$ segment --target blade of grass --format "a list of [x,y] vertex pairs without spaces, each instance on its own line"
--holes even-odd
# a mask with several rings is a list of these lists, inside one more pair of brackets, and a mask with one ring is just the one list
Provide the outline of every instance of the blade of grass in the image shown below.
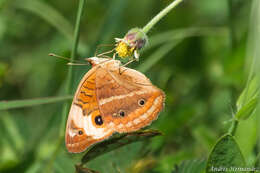
[[[255,75],[259,80],[260,72],[260,68],[259,70],[260,62],[260,51],[259,47],[260,35],[260,1],[258,0],[253,0],[251,6],[250,24],[249,31],[249,35],[247,51],[247,64],[250,71],[249,73],[249,77],[253,78],[255,73]],[[260,153],[259,155],[260,147],[260,138],[259,127],[258,130],[258,145],[257,143],[256,147],[258,150],[258,155],[256,159],[255,158],[256,166],[257,167],[259,167],[260,163]],[[259,117],[260,104],[258,104],[257,111],[256,115],[259,123],[260,118]],[[246,94],[250,92],[249,84],[250,86],[250,79],[248,79],[247,84],[248,88]],[[257,86],[260,86],[259,82]],[[246,100],[246,99],[247,98],[243,99]]]
[[235,49],[237,45],[236,30],[234,19],[236,14],[235,3],[233,0],[229,0],[227,1],[228,5],[229,21],[230,38],[231,46],[232,50],[234,47]]
[[18,159],[21,159],[22,153],[21,154],[22,149],[24,146],[25,142],[20,130],[19,130],[15,121],[14,122],[14,117],[10,116],[10,114],[6,111],[5,111],[0,114],[4,115],[0,117],[0,129],[3,133],[3,136],[1,136],[2,139],[7,141],[9,146],[12,150],[12,152],[14,152]]
[[[63,143],[64,137],[65,128],[65,124],[68,112],[69,107],[69,103],[65,103],[62,110],[62,117],[60,125],[60,130],[59,137],[57,141],[56,148],[53,153],[52,153],[46,166],[46,168],[44,168],[44,172],[51,172],[51,170],[53,163],[55,160],[60,150]],[[72,62],[75,60],[78,46],[79,39],[80,25],[81,17],[82,17],[86,1],[87,0],[80,0],[79,3],[77,14],[76,22],[75,26],[74,35],[73,49],[72,47],[71,57],[70,61]],[[72,88],[72,78],[73,66],[69,66],[67,80],[66,78],[65,89],[65,93],[67,94],[71,92]]]
[[258,29],[260,24],[259,22],[260,14],[259,10],[260,6],[260,2],[256,0],[252,2],[252,11],[250,19],[250,32],[248,41],[247,54],[246,56],[249,66],[248,72],[249,71],[247,80],[246,85],[245,96],[243,100],[242,101],[242,105],[244,105],[246,100],[248,99],[247,96],[248,96],[250,80],[251,82],[255,73],[257,72],[257,64],[259,64],[259,51],[258,44],[260,40],[260,38],[259,33],[260,29]]
[[59,31],[68,39],[71,41],[73,40],[73,28],[71,24],[56,10],[43,1],[36,0],[30,1],[32,0],[20,0],[14,2],[15,7],[23,9],[31,12],[39,16],[45,20],[53,26]]
[[[252,9],[250,20],[250,27],[247,51],[246,60],[247,60],[249,65],[248,74],[245,90],[244,88],[244,96],[241,100],[241,105],[245,105],[250,96],[249,92],[250,88],[250,83],[257,72],[258,66],[260,61],[259,60],[260,54],[258,46],[260,39],[258,25],[259,27],[259,18],[260,14],[259,10],[260,4],[258,0],[254,0],[256,1],[253,1],[251,11]],[[237,127],[239,123],[239,121],[237,121],[234,117],[234,119],[230,127],[229,132],[230,134],[235,135]],[[258,85],[257,89],[259,87],[259,83]]]
[[71,97],[73,96],[60,96],[58,97],[48,97],[44,98],[28,99],[23,100],[5,101],[0,101],[0,110],[5,110],[17,108],[27,107],[36,106],[44,104],[48,104],[58,102],[65,101],[73,98]]
[[[73,46],[71,54],[70,62],[72,63],[76,58],[77,50],[79,41],[80,23],[84,8],[86,0],[80,0],[78,10],[76,22],[74,34],[74,39]],[[68,69],[68,75],[66,80],[65,89],[65,94],[67,94],[71,93],[72,89],[72,83],[73,77],[72,79],[73,66],[69,66]],[[61,126],[61,132],[60,134],[63,139],[64,134],[66,117],[67,117],[67,113],[69,108],[69,103],[66,103],[63,108]]]
[[167,43],[165,44],[156,51],[151,56],[147,58],[147,60],[137,67],[137,70],[143,72],[143,73],[147,71],[148,70],[160,60],[176,46],[180,41],[181,40],[171,43]]
[[[260,5],[259,1],[253,1],[252,6],[252,10],[250,20],[250,32],[248,41],[247,54],[246,58],[249,63],[249,67],[248,71],[249,71],[247,79],[246,86],[244,90],[244,96],[241,100],[241,105],[245,105],[247,100],[249,96],[250,80],[251,82],[256,72],[257,68],[256,69],[258,62],[259,64],[259,54],[258,43],[260,39],[259,36],[259,31],[258,31],[256,26],[259,26],[258,19],[260,14],[258,9]],[[239,121],[234,118],[234,119],[229,129],[229,133],[233,135],[235,135],[237,127],[239,123]]]
[[228,29],[225,27],[193,27],[189,28],[182,28],[168,31],[157,34],[150,37],[148,46],[143,50],[146,51],[154,47],[167,42],[179,39],[183,39],[196,36],[200,36],[217,35],[223,36],[228,34]]
[[226,34],[228,30],[224,27],[208,28],[207,27],[203,28],[197,27],[199,28],[187,28],[174,30],[161,33],[151,37],[150,40],[151,44],[149,44],[147,48],[143,50],[146,51],[160,44],[165,43],[163,46],[149,57],[148,57],[146,61],[137,67],[137,71],[138,70],[142,72],[145,72],[160,60],[172,49],[176,46],[182,41],[186,38],[196,36],[213,35],[224,35]]
[[[92,45],[90,53],[91,52],[95,52],[96,49],[98,44],[102,43],[106,43],[110,38],[109,38],[114,32],[119,25],[120,22],[122,17],[123,17],[122,13],[123,13],[125,8],[127,5],[128,1],[116,0],[112,1],[111,2],[109,8],[108,8],[106,17],[100,30],[97,38],[95,43]],[[92,56],[94,55],[89,55]]]

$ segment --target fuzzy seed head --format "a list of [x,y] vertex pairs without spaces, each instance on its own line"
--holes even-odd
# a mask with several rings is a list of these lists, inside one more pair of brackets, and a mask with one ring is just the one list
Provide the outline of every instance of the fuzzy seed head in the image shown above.
[[144,32],[139,28],[134,28],[130,30],[129,30],[123,39],[116,39],[116,43],[117,42],[115,50],[119,57],[123,58],[130,57],[135,57],[137,60],[139,57],[139,51],[146,46],[147,42],[148,42],[148,38]]
[[125,43],[126,42],[120,41],[117,45],[115,49],[119,57],[124,58],[131,56],[132,56],[134,49],[135,48],[132,48]]

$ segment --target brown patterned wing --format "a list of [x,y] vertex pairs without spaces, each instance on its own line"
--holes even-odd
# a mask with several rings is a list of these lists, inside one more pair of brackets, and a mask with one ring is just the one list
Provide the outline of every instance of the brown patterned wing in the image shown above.
[[96,92],[96,73],[99,68],[94,67],[84,76],[79,85],[74,97],[68,117],[65,138],[66,146],[69,152],[73,152],[75,153],[84,151],[88,147],[93,144],[104,139],[112,134],[111,130],[110,130],[104,126],[100,111],[97,103]]
[[162,109],[164,104],[164,93],[150,82],[150,80],[141,73],[135,70],[127,68],[121,67],[122,74],[117,70],[112,71],[108,69],[102,68],[97,72],[96,76],[96,94],[100,112],[106,126],[115,131],[120,133],[124,132],[128,132],[135,131],[150,124],[153,120],[157,119],[159,113]]

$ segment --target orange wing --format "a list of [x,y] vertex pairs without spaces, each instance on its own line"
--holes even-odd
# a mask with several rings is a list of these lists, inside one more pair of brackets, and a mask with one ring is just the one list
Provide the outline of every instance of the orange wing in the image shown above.
[[96,77],[96,73],[92,73],[82,84],[80,87],[79,91],[76,92],[76,96],[74,101],[72,102],[75,104],[81,108],[82,108],[84,117],[85,116],[88,115],[93,111],[96,110],[98,110],[98,108],[95,91],[96,87],[95,81]]
[[163,109],[165,95],[161,90],[154,86],[146,76],[139,72],[135,70],[127,68],[121,67],[124,72],[120,75],[118,69],[113,70],[107,69],[101,69],[97,72],[96,85],[97,100],[99,105],[99,109],[108,127],[119,133],[135,131],[148,125],[154,120],[157,119],[159,112]]
[[66,146],[69,152],[81,152],[91,145],[110,136],[115,132],[123,133],[137,130],[148,125],[157,118],[160,111],[162,110],[165,96],[163,92],[152,84],[148,78],[138,71],[122,67],[124,73],[120,74],[118,68],[119,63],[114,60],[106,60],[105,58],[103,63],[98,64],[100,59],[95,57],[92,62],[93,67],[83,78],[79,85],[72,103],[67,122],[66,135]]
[[103,120],[98,107],[96,96],[96,83],[95,85],[96,78],[96,74],[97,68],[92,68],[83,78],[79,85],[77,90],[70,110],[69,115],[67,122],[66,135],[65,139],[67,148],[69,152],[81,152],[85,150],[89,146],[111,135],[111,131],[105,128]]

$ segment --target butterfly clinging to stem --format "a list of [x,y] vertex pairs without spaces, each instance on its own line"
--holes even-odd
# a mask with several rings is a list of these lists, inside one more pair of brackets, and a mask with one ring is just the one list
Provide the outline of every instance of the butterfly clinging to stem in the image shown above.
[[[65,138],[66,146],[69,152],[77,153],[82,152],[92,145],[109,137],[114,133],[124,133],[136,131],[150,124],[153,120],[157,119],[159,113],[163,108],[165,97],[164,92],[153,85],[147,77],[141,73],[135,70],[126,67],[120,66],[120,61],[112,59],[94,57],[86,59],[93,67],[85,74],[77,88],[70,110],[67,122]],[[120,68],[121,74],[119,71]]]

